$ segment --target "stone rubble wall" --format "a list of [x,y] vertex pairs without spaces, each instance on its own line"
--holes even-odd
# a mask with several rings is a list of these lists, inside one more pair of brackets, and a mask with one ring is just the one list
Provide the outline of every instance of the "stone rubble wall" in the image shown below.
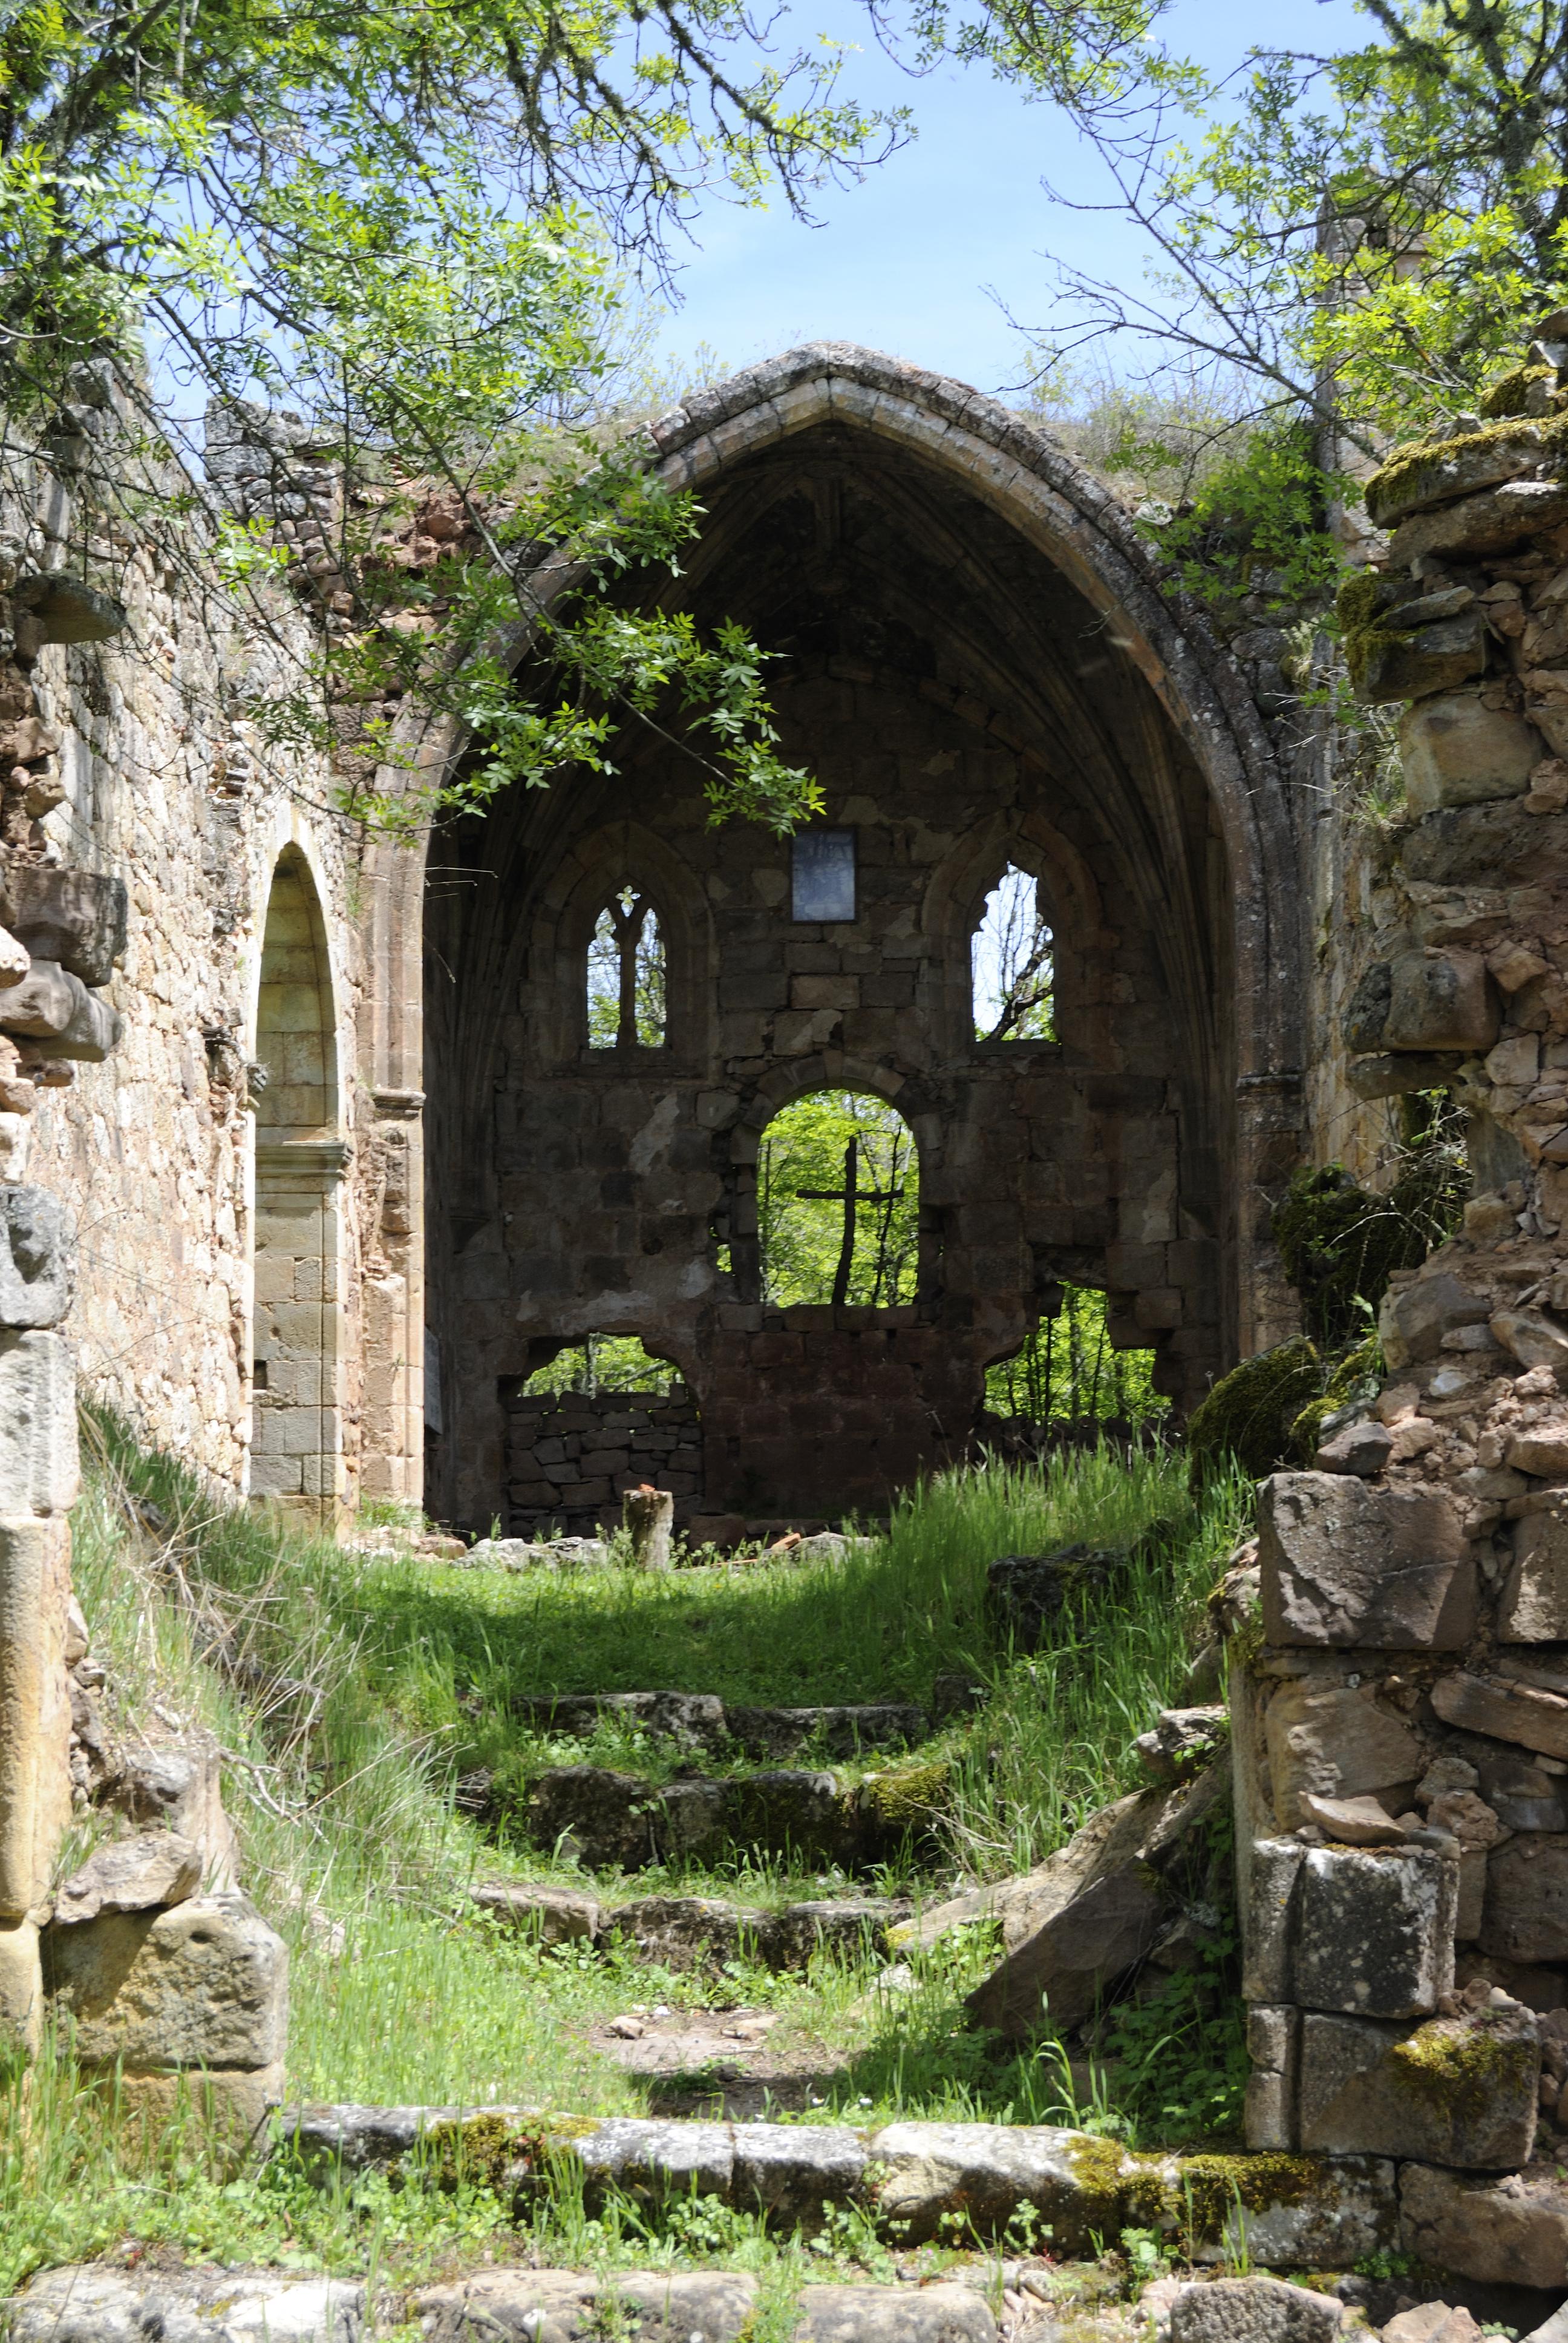
[[508,1535],[525,1537],[543,1533],[554,1523],[574,1535],[620,1525],[622,1490],[644,1480],[674,1495],[676,1521],[683,1526],[701,1509],[702,1462],[700,1419],[696,1401],[681,1386],[668,1395],[636,1392],[563,1393],[558,1395],[519,1395],[507,1402]]
[[[1563,426],[1555,409],[1395,455],[1368,486],[1369,510],[1389,535],[1341,597],[1348,667],[1363,701],[1397,708],[1405,811],[1341,914],[1361,932],[1344,950],[1362,972],[1343,1009],[1347,1091],[1369,1102],[1445,1086],[1468,1111],[1473,1192],[1459,1235],[1391,1283],[1379,1322],[1386,1373],[1382,1390],[1329,1438],[1312,1471],[1278,1473],[1262,1486],[1258,1546],[1232,1574],[1231,1690],[1251,2046],[1251,2146],[1419,2158],[1445,2212],[1443,2172],[1513,2170],[1568,2139],[1568,490],[1558,478]],[[1568,345],[1550,358],[1568,386]]]

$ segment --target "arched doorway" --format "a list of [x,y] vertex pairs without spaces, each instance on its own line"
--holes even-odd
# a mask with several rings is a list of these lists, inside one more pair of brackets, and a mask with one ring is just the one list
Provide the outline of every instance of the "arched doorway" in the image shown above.
[[342,1296],[341,1189],[349,1151],[339,1134],[339,1080],[334,996],[326,932],[315,881],[303,852],[286,847],[275,867],[264,931],[254,1056],[259,1069],[256,1111],[250,1493],[326,1526],[336,1526],[346,1495],[339,1380]]

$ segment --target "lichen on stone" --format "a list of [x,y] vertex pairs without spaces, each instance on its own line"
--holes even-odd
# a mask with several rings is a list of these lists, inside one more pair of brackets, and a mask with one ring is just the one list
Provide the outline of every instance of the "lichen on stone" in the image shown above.
[[1364,498],[1369,515],[1378,525],[1402,498],[1400,495],[1425,468],[1435,468],[1470,450],[1479,450],[1528,432],[1530,447],[1543,457],[1560,460],[1568,448],[1568,415],[1540,418],[1510,416],[1486,423],[1480,430],[1431,437],[1400,446],[1365,484]]
[[1531,387],[1539,382],[1554,382],[1556,370],[1550,365],[1521,366],[1512,369],[1495,380],[1482,395],[1479,403],[1481,415],[1491,420],[1522,417],[1528,413],[1527,399]]
[[1380,622],[1381,612],[1392,601],[1390,586],[1379,571],[1365,568],[1344,579],[1335,602],[1344,656],[1352,688],[1360,692],[1380,659],[1390,650],[1410,640],[1413,630],[1392,628]]
[[945,1760],[886,1769],[866,1777],[861,1785],[861,1794],[881,1821],[891,1827],[915,1828],[929,1824],[945,1805],[951,1770]]

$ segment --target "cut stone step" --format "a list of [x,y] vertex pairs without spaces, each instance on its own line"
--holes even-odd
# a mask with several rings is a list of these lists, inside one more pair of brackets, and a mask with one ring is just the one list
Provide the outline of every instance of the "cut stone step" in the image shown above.
[[141,2343],[156,2337],[169,2343],[359,2343],[366,2331],[367,2288],[362,2283],[335,2277],[218,2268],[130,2270],[95,2264],[42,2271],[10,2302],[0,2301],[0,2328],[15,2343]]
[[515,2107],[395,2109],[320,2104],[285,2111],[283,2137],[315,2177],[377,2166],[450,2177],[461,2167],[513,2194],[519,2217],[555,2186],[580,2191],[591,2209],[617,2194],[646,2207],[674,2197],[708,2196],[790,2225],[815,2227],[832,2205],[859,2204],[890,2240],[914,2245],[945,2235],[945,2217],[960,2216],[976,2236],[1002,2235],[1025,2203],[1050,2227],[1055,2255],[1095,2254],[1101,2240],[1129,2227],[1156,2229],[1206,2263],[1231,2258],[1242,2247],[1269,2268],[1340,2268],[1402,2248],[1394,2161],[1373,2157],[1136,2156],[1102,2138],[1060,2127],[900,2122],[864,2132],[843,2126],[613,2117],[594,2120]]
[[[758,2283],[751,2276],[719,2272],[674,2273],[639,2271],[598,2279],[568,2272],[498,2269],[418,2292],[409,2306],[428,2343],[473,2343],[476,2337],[537,2338],[537,2343],[582,2343],[607,2332],[604,2318],[612,2302],[619,2314],[614,2331],[637,2343],[739,2343],[753,2332]],[[996,2322],[978,2288],[946,2282],[925,2286],[806,2286],[801,2292],[791,2343],[996,2343]]]
[[658,1787],[638,1775],[587,1765],[549,1768],[537,1778],[521,1820],[536,1845],[569,1855],[588,1869],[637,1871],[652,1864],[739,1845],[807,1864],[837,1863],[853,1870],[887,1860],[911,1835],[919,1845],[938,1817],[948,1775],[945,1765],[889,1766],[846,1788],[831,1772],[777,1767],[729,1777],[690,1776]]
[[863,1751],[911,1746],[929,1737],[933,1726],[927,1711],[912,1704],[885,1703],[799,1707],[727,1706],[718,1695],[673,1692],[619,1693],[522,1696],[513,1704],[513,1711],[541,1731],[573,1738],[589,1738],[604,1718],[638,1725],[652,1737],[671,1740],[680,1746],[719,1751],[732,1742],[750,1756],[765,1759],[793,1756],[819,1736],[824,1755],[842,1762]]
[[886,1954],[889,1929],[909,1917],[912,1906],[891,1898],[849,1897],[802,1902],[774,1909],[743,1907],[719,1898],[656,1895],[608,1907],[590,1894],[547,1885],[494,1884],[474,1890],[476,1905],[547,1943],[608,1941],[613,1936],[634,1946],[640,1957],[678,1971],[748,1956],[776,1971],[804,1970],[815,1954],[827,1948],[849,1956]]

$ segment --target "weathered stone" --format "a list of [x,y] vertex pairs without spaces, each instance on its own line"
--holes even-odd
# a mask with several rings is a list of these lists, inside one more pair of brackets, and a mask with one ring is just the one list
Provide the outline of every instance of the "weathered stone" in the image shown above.
[[65,1339],[50,1332],[0,1330],[0,1420],[7,1433],[0,1448],[0,1518],[65,1513],[75,1503],[81,1489],[75,1363]]
[[332,2277],[216,2268],[126,2269],[98,2263],[46,2270],[33,2278],[23,2293],[2,2305],[12,2343],[360,2343],[367,2331],[367,2289],[362,2283]]
[[1375,1683],[1349,1687],[1305,1676],[1283,1680],[1273,1692],[1263,1718],[1276,1823],[1281,1831],[1293,1830],[1303,1818],[1300,1799],[1304,1793],[1336,1799],[1376,1794],[1416,1782],[1423,1770],[1424,1755],[1421,1740],[1397,1713],[1379,1705]]
[[685,2196],[715,2196],[728,2200],[732,2189],[734,2161],[732,2127],[717,2123],[669,2121],[618,2117],[607,2117],[573,2143],[591,2197],[610,2187],[642,2202]]
[[1307,2151],[1382,2153],[1468,2169],[1510,2169],[1530,2159],[1537,2119],[1540,2055],[1534,2018],[1521,2004],[1511,2003],[1459,2018],[1433,2020],[1413,2031],[1360,2019],[1309,2013],[1302,2019],[1300,2079],[1301,2144]]
[[1513,1743],[1550,1756],[1568,1759],[1568,1699],[1535,1687],[1519,1684],[1502,1684],[1460,1671],[1438,1678],[1432,1692],[1432,1706],[1442,1722],[1468,1731]]
[[65,571],[30,572],[19,578],[11,590],[15,609],[27,614],[41,630],[41,640],[47,643],[102,643],[123,629],[128,622],[126,608],[120,601]]
[[588,1868],[637,1870],[656,1857],[654,1795],[644,1779],[603,1767],[578,1765],[548,1769],[536,1783],[528,1807],[528,1826],[536,1843],[572,1855]]
[[[1232,2262],[1250,2256],[1271,2268],[1325,2269],[1392,2251],[1399,2238],[1396,2167],[1392,2160],[1370,2157],[1316,2159],[1293,2154],[1282,2168],[1269,2156],[1253,2167],[1226,2165],[1192,2259],[1200,2263]],[[1199,2158],[1189,2180],[1178,2162],[1171,2210],[1180,2231],[1184,2205],[1204,2184],[1204,2163]]]
[[1412,1847],[1386,1851],[1310,1847],[1302,1866],[1292,1996],[1309,2009],[1394,2018],[1429,2014],[1452,1985],[1454,1918],[1457,1896],[1456,1865],[1430,1849]]
[[674,1494],[646,1484],[623,1493],[623,1516],[636,1567],[653,1570],[666,1570],[672,1566],[671,1544],[674,1518]]
[[516,1712],[549,1735],[588,1737],[605,1721],[636,1726],[654,1738],[669,1739],[687,1748],[709,1748],[721,1745],[729,1729],[725,1705],[718,1695],[663,1691],[603,1694],[554,1694],[528,1697],[516,1703]]
[[1544,1365],[1560,1373],[1568,1366],[1568,1332],[1543,1312],[1536,1310],[1506,1310],[1494,1312],[1489,1320],[1490,1329],[1497,1342],[1526,1368]]
[[1320,1471],[1347,1474],[1360,1478],[1376,1478],[1388,1462],[1392,1447],[1392,1437],[1385,1427],[1372,1420],[1364,1420],[1343,1427],[1316,1451],[1313,1466]]
[[993,2343],[999,2329],[982,2294],[968,2286],[940,2281],[918,2288],[840,2284],[808,2285],[802,2290],[791,2343]]
[[30,2055],[36,2051],[41,2036],[44,2010],[44,1996],[37,1924],[25,1919],[0,1920],[0,2057],[19,2049]]
[[1242,1916],[1243,1953],[1241,1996],[1247,2003],[1279,2004],[1290,2001],[1293,1989],[1292,1954],[1300,1876],[1306,1849],[1298,1839],[1255,1840],[1250,1849],[1246,1875],[1248,1892]]
[[770,1967],[781,1970],[803,1970],[819,1952],[832,1952],[848,1960],[887,1951],[891,1924],[907,1913],[909,1906],[883,1899],[842,1897],[829,1900],[806,1901],[787,1906],[773,1914],[756,1915],[758,1950]]
[[1550,2168],[1540,2167],[1501,2179],[1474,2180],[1411,2160],[1401,2170],[1401,2247],[1418,2262],[1486,2283],[1562,2290],[1568,2268],[1568,2186]]
[[587,1893],[545,1886],[489,1884],[479,1886],[472,1895],[475,1904],[518,1931],[538,1936],[542,1943],[592,1942],[600,1933],[601,1909],[597,1898]]
[[1136,1739],[1134,1747],[1145,1773],[1155,1782],[1172,1783],[1188,1778],[1211,1762],[1229,1736],[1229,1713],[1223,1706],[1208,1706],[1161,1710],[1154,1728]]
[[1487,1051],[1497,1038],[1500,1012],[1495,987],[1482,955],[1471,951],[1432,947],[1399,955],[1392,962],[1390,1008],[1383,1033],[1383,1047],[1395,1051]]
[[1502,484],[1520,479],[1538,480],[1549,472],[1553,454],[1540,425],[1522,421],[1509,427],[1461,433],[1425,447],[1403,447],[1366,482],[1365,495],[1369,515],[1379,528],[1392,528],[1414,514],[1446,506]]
[[1331,1842],[1352,1846],[1393,1845],[1402,1843],[1406,1834],[1374,1798],[1331,1799],[1303,1792],[1300,1802],[1304,1819],[1317,1825]]
[[1171,2343],[1332,2343],[1343,2317],[1343,2307],[1336,2298],[1262,2276],[1214,2281],[1184,2288],[1175,2298],[1171,2310]]
[[123,1032],[123,1019],[105,1000],[63,970],[58,971],[63,985],[69,989],[70,1014],[61,1022],[55,1021],[55,996],[36,1011],[37,1022],[25,1021],[25,1003],[30,999],[29,989],[47,964],[34,959],[28,978],[7,992],[0,992],[0,1021],[7,1030],[31,1035],[31,1058],[96,1063],[104,1061],[117,1046]]
[[1390,961],[1380,960],[1368,966],[1359,978],[1342,1017],[1342,1034],[1348,1051],[1363,1053],[1382,1050],[1392,994],[1392,969]]
[[1504,1828],[1516,1831],[1568,1832],[1568,1783],[1561,1776],[1511,1756],[1493,1756],[1483,1761],[1480,1778],[1483,1795]]
[[44,1904],[56,1851],[71,1813],[69,1755],[71,1702],[64,1655],[69,1583],[70,1528],[62,1512],[49,1517],[0,1518],[0,1921],[15,1920]]
[[200,1850],[191,1842],[167,1831],[156,1831],[102,1845],[56,1892],[53,1919],[60,1926],[95,1920],[102,1914],[140,1912],[185,1902],[202,1885],[203,1866]]
[[839,2127],[747,2123],[733,2126],[733,2187],[735,2203],[796,2223],[819,2224],[827,2207],[853,2200],[859,2193],[867,2165],[867,2152],[856,2133]]
[[966,2006],[976,2022],[1012,2038],[1027,2038],[1046,2026],[1068,2031],[1090,2014],[1103,1990],[1151,1950],[1165,1917],[1165,1898],[1142,1865],[1131,1861],[1096,1877],[966,1997]]
[[1445,1334],[1487,1322],[1492,1307],[1485,1298],[1466,1289],[1451,1272],[1417,1276],[1408,1285],[1389,1288],[1380,1312],[1380,1337],[1388,1366],[1398,1373],[1415,1363],[1438,1356]]
[[1356,696],[1365,703],[1377,704],[1420,699],[1429,694],[1448,694],[1485,669],[1487,639],[1484,620],[1479,609],[1473,608],[1439,622],[1401,628],[1390,622],[1398,615],[1392,612],[1372,635],[1362,639],[1353,671]]
[[1526,479],[1506,480],[1500,486],[1437,508],[1414,514],[1395,528],[1388,548],[1390,567],[1400,569],[1426,555],[1479,556],[1505,550],[1539,530],[1553,528],[1568,518],[1568,489],[1554,481]]
[[44,1942],[46,1986],[60,2013],[72,2020],[77,2056],[106,2066],[119,2060],[128,2073],[188,2066],[264,2068],[285,2056],[287,1961],[286,1947],[241,1894],[232,1893],[188,1899],[167,1912],[108,1915],[83,1925],[46,1928]]
[[1271,1644],[1293,1646],[1455,1649],[1467,1641],[1473,1626],[1474,1573],[1459,1514],[1445,1492],[1377,1488],[1346,1476],[1315,1473],[1279,1473],[1262,1483],[1260,1506],[1261,1588],[1265,1634]]
[[75,1227],[68,1212],[56,1197],[38,1187],[0,1184],[0,1329],[34,1330],[55,1328],[69,1312],[74,1293],[75,1271]]
[[725,1712],[729,1736],[750,1756],[773,1757],[793,1755],[809,1743],[817,1743],[830,1760],[851,1760],[859,1751],[909,1745],[926,1739],[930,1728],[926,1713],[911,1704],[872,1704],[855,1705],[796,1708],[731,1706]]
[[1500,1599],[1497,1633],[1503,1642],[1525,1644],[1568,1639],[1568,1522],[1551,1513],[1531,1514],[1513,1524],[1513,1562]]
[[555,2270],[485,2269],[459,2281],[422,2289],[409,2305],[429,2343],[474,2343],[481,2335],[492,2343],[585,2343],[611,2332],[631,2343],[689,2343],[698,2335],[707,2343],[737,2343],[751,2330],[755,2315],[755,2281],[748,2276],[718,2272],[631,2272],[595,2278]]
[[191,1841],[201,1852],[203,1883],[211,1889],[226,1889],[236,1885],[237,1846],[235,1830],[222,1803],[221,1751],[214,1735],[200,1728],[187,1727],[176,1739],[131,1743],[121,1751],[116,1773],[105,1789],[107,1802],[138,1825],[156,1824]]
[[1489,1854],[1486,1896],[1479,1941],[1483,1950],[1513,1962],[1549,1965],[1568,1958],[1568,1836],[1532,1833],[1520,1835]]
[[1443,1088],[1453,1080],[1457,1061],[1452,1056],[1410,1052],[1399,1056],[1386,1055],[1365,1057],[1352,1061],[1345,1069],[1345,1083],[1353,1097],[1369,1101]]
[[286,2067],[281,2060],[260,2069],[191,2067],[156,2073],[127,2073],[117,2067],[77,2070],[110,2111],[114,2125],[127,2145],[152,2154],[166,2153],[170,2132],[183,2146],[196,2132],[209,2147],[224,2151],[226,2163],[233,2169],[266,2147],[270,2116],[282,2105]]
[[1084,2155],[1084,2134],[1050,2127],[899,2121],[878,2131],[867,2145],[879,2172],[879,2207],[882,2219],[912,2243],[942,2234],[943,2215],[965,2216],[980,2234],[1003,2232],[1021,2204],[1029,2204],[1052,2227],[1053,2251],[1068,2254],[1085,2249],[1093,2235],[1119,2226],[1125,2192],[1119,2157]]
[[1414,815],[1425,815],[1441,808],[1521,795],[1529,788],[1532,771],[1541,757],[1541,737],[1523,719],[1505,710],[1488,709],[1473,693],[1456,693],[1420,699],[1407,710],[1400,725],[1400,760],[1408,805]]
[[694,1896],[654,1896],[636,1900],[603,1912],[601,1925],[605,1936],[617,1935],[635,1947],[639,1957],[678,1970],[689,1969],[703,1962],[720,1963],[739,1957],[741,1950],[743,1916],[737,1906],[721,1899]]
[[1568,1421],[1559,1420],[1553,1423],[1531,1425],[1510,1435],[1504,1461],[1511,1469],[1542,1477],[1568,1474]]
[[0,920],[37,958],[56,963],[87,987],[108,984],[126,943],[127,892],[121,878],[65,866],[15,862],[0,878]]

